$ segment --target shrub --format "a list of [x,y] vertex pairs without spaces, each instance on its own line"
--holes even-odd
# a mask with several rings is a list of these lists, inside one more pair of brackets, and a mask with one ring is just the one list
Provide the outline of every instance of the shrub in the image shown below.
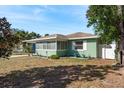
[[51,55],[50,58],[53,59],[58,59],[61,58],[57,55]]

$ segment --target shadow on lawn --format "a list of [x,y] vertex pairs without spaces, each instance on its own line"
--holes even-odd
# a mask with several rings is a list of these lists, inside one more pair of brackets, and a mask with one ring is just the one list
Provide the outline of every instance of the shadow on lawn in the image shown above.
[[9,74],[8,74],[5,76],[0,76],[0,87],[13,87],[17,88],[32,87],[36,87],[53,88],[58,87],[62,88],[66,87],[67,84],[71,83],[71,81],[80,80],[92,81],[98,79],[104,79],[106,74],[110,71],[107,70],[112,69],[117,70],[120,68],[108,66],[99,66],[99,67],[95,65],[87,65],[85,66],[79,65],[77,66],[65,66],[49,67],[45,67],[35,68],[23,71],[14,71]]

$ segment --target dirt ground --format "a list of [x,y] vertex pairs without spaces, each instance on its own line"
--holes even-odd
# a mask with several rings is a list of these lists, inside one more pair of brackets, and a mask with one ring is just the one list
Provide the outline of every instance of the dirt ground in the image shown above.
[[115,60],[110,60],[96,59],[88,60],[72,58],[63,58],[56,60],[49,59],[45,59],[38,57],[21,57],[17,58],[12,58],[8,60],[6,59],[0,59],[0,87],[9,87],[22,88],[20,87],[27,88],[33,87],[44,88],[65,88],[69,87],[74,88],[81,88],[85,87],[88,88],[92,88],[96,87],[97,88],[101,87],[103,88],[120,87],[124,87],[124,68],[115,66],[113,65],[117,63],[116,62]]

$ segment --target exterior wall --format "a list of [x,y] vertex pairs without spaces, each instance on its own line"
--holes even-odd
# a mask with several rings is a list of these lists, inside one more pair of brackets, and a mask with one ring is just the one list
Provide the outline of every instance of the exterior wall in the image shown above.
[[57,56],[58,55],[62,57],[68,56],[67,55],[67,50],[58,50],[57,52]]
[[[67,48],[68,44],[67,43],[69,42],[66,41],[57,41],[57,55],[62,56],[62,57],[67,56],[67,50],[68,46]],[[62,43],[64,42],[64,44]]]
[[52,51],[53,50],[48,50],[36,49],[36,54],[42,56],[47,56],[56,55],[57,53],[58,52],[54,50]]
[[13,53],[18,54],[20,54],[24,52],[23,49],[23,45],[21,44],[19,45],[18,45],[13,49]]
[[[76,51],[78,50],[72,50],[72,41],[78,41],[76,40],[72,40],[68,41],[67,48],[66,46],[67,49],[58,50],[56,49],[52,50],[48,49],[37,49],[36,47],[35,52],[37,55],[46,56],[56,55],[63,56],[77,56],[78,55],[80,57],[95,57],[96,59],[97,55],[97,51],[98,53],[97,48],[97,39],[87,39],[83,40],[85,39],[80,39],[80,41],[86,41],[87,45],[87,49],[85,50]],[[56,42],[56,46],[57,48],[57,44]],[[37,47],[37,42],[36,45]]]
[[82,41],[86,41],[87,43],[87,49],[85,50],[72,50],[72,41],[78,41],[76,40],[72,40],[69,42],[68,53],[69,56],[73,56],[86,57],[95,57],[96,59],[97,55],[97,39],[88,39],[86,40],[80,40]]
[[[35,53],[36,55],[40,55],[40,56],[51,56],[51,55],[56,55],[57,54],[57,50],[56,49],[40,49],[40,48],[37,48],[37,46],[40,46],[39,44],[41,43],[36,43],[36,49],[35,49]],[[56,44],[56,42],[55,43]],[[41,42],[42,43],[42,42]]]

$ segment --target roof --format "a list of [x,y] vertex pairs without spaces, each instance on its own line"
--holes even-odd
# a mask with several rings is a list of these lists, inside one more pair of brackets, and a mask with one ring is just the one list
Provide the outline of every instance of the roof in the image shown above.
[[98,38],[98,36],[88,33],[79,32],[75,32],[77,33],[74,33],[66,35],[67,38],[70,39],[83,39],[94,38]]
[[46,36],[34,39],[28,40],[24,40],[23,42],[33,43],[42,41],[46,41],[59,40],[67,40],[67,37],[63,35],[59,34],[55,34],[47,36]]
[[74,33],[66,35],[69,39],[70,38],[82,37],[95,36],[95,35],[89,33],[77,32],[78,33]]
[[58,40],[68,40],[72,39],[70,40],[75,39],[83,39],[94,38],[98,38],[98,36],[88,33],[78,32],[77,33],[69,34],[68,35],[56,34],[51,35],[42,37],[36,39],[26,40],[22,42],[26,42],[31,43],[36,42],[45,41]]

